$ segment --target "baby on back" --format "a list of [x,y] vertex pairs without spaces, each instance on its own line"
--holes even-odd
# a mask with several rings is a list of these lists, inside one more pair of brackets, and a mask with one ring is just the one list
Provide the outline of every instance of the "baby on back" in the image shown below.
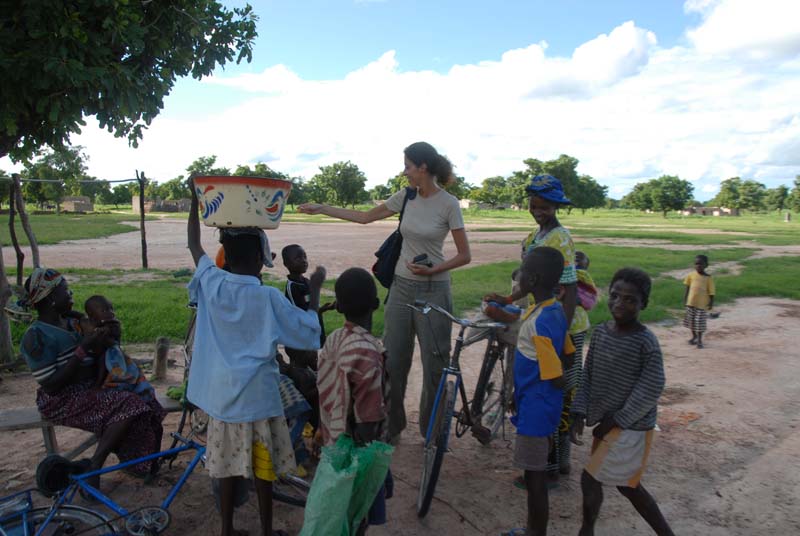
[[85,329],[86,332],[96,329],[103,326],[108,326],[117,343],[107,349],[98,366],[98,386],[104,388],[131,391],[137,394],[146,401],[152,400],[155,396],[154,388],[146,381],[142,372],[136,363],[131,360],[122,350],[119,343],[121,336],[121,326],[115,315],[113,305],[108,299],[100,295],[95,295],[87,299],[84,305],[85,312],[88,318]]

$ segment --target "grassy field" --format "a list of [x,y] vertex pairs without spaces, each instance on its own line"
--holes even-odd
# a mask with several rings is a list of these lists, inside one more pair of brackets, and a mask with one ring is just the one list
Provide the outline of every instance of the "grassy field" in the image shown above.
[[[691,269],[692,255],[705,251],[704,245],[721,244],[729,247],[711,251],[711,272],[717,262],[738,261],[745,267],[742,274],[734,276],[724,270],[717,273],[718,304],[747,296],[774,296],[800,299],[800,288],[796,283],[796,274],[800,272],[800,256],[747,260],[757,245],[800,244],[800,227],[797,222],[784,223],[779,215],[751,215],[735,218],[661,216],[628,211],[595,210],[560,214],[562,222],[572,230],[578,247],[592,258],[591,272],[598,285],[605,290],[615,270],[623,266],[639,266],[655,279],[651,304],[642,316],[647,322],[674,318],[681,313],[684,288],[680,281],[661,274],[680,269]],[[71,280],[77,309],[91,294],[104,294],[112,300],[122,322],[125,342],[151,342],[160,336],[167,336],[177,342],[183,339],[190,313],[186,307],[188,275],[155,270],[146,272],[87,270],[61,267]],[[122,221],[132,221],[133,213],[120,213],[85,215],[32,215],[31,219],[40,244],[51,244],[66,239],[93,238],[131,231]],[[515,259],[509,261],[457,270],[453,274],[454,305],[458,315],[477,308],[483,295],[490,291],[505,293],[510,289],[510,274],[518,264]],[[465,211],[465,217],[475,231],[527,231],[534,228],[529,214],[518,211]],[[288,211],[284,221],[336,221],[322,216],[308,216]],[[665,240],[663,248],[632,247],[628,242],[645,239]],[[594,323],[610,318],[602,300],[589,315]],[[326,327],[329,332],[342,325],[343,319],[335,311],[326,314]],[[596,238],[623,240],[626,246],[585,242]],[[383,332],[383,309],[375,317],[375,333]],[[670,244],[694,245],[692,251],[670,250]],[[17,342],[25,326],[14,325],[14,336]],[[266,282],[282,289],[282,279]],[[8,245],[7,233],[0,233],[3,244]],[[334,282],[330,281],[325,286],[331,291]],[[170,214],[184,219],[187,214]],[[381,288],[381,302],[386,291]]]
[[[121,223],[138,220],[138,216],[132,214],[108,213],[94,213],[92,214],[30,214],[29,219],[39,245],[55,244],[62,241],[71,240],[96,238],[134,231],[139,228]],[[28,239],[17,216],[15,220],[15,228],[17,237],[21,245],[28,245]],[[3,247],[11,244],[7,222],[1,228],[0,237]],[[146,216],[146,221],[155,219],[155,216]]]

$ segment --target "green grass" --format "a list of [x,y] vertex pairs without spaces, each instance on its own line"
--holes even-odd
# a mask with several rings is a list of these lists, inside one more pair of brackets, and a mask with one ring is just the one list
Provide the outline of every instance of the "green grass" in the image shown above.
[[[81,309],[84,300],[93,294],[103,294],[113,302],[123,327],[123,343],[151,343],[161,336],[167,336],[177,344],[183,341],[190,315],[186,305],[188,297],[185,287],[190,278],[186,275],[175,276],[167,271],[63,269],[74,293],[75,309]],[[683,310],[684,288],[680,280],[658,275],[665,272],[683,268],[689,272],[692,252],[672,251],[657,249],[581,244],[580,248],[592,258],[591,272],[603,296],[589,315],[593,324],[610,319],[606,304],[605,293],[613,273],[622,266],[639,266],[650,274],[654,282],[649,306],[642,314],[642,321],[653,322],[677,317]],[[765,259],[744,260],[752,253],[750,249],[739,248],[714,251],[711,270],[714,262],[739,261],[745,266],[742,275],[721,274],[716,276],[717,303],[727,303],[741,297],[766,296],[800,299],[800,288],[796,283],[796,274],[800,273],[800,257],[780,257]],[[507,293],[510,288],[510,274],[519,264],[516,260],[456,270],[451,276],[455,315],[462,315],[479,307],[482,296],[489,292]],[[383,332],[383,302],[387,291],[379,286],[381,308],[375,313],[373,331],[379,335]],[[344,323],[343,316],[333,311],[325,315],[326,331],[330,333]],[[12,324],[14,341],[17,346],[26,325]],[[269,279],[264,283],[283,289],[283,279]],[[334,281],[327,281],[324,288],[332,291]],[[323,301],[329,301],[331,297],[323,297]]]
[[[60,215],[50,214],[33,214],[29,215],[30,223],[39,245],[55,244],[65,240],[73,240],[105,237],[128,232],[137,231],[138,227],[123,224],[124,221],[136,221],[138,216],[130,214],[119,214],[115,213],[103,214],[94,213],[90,214],[69,214],[65,213]],[[15,228],[17,237],[21,245],[28,245],[27,237],[18,218],[15,218]],[[0,242],[5,246],[10,246],[11,240],[8,231],[8,226],[5,222],[0,228]],[[154,220],[153,216],[147,216],[145,220]]]

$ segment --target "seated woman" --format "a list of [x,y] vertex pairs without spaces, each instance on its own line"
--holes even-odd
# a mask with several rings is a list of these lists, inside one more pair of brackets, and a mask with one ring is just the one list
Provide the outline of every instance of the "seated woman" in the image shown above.
[[[80,314],[72,312],[72,294],[63,276],[53,269],[35,268],[25,284],[28,306],[36,308],[38,318],[22,336],[21,351],[39,386],[36,402],[41,416],[54,424],[82,429],[97,434],[99,441],[91,461],[91,469],[97,469],[102,467],[109,453],[114,452],[122,462],[157,452],[161,448],[162,422],[166,414],[156,399],[145,401],[134,392],[96,388],[98,357],[115,342],[108,327],[101,328],[85,336],[79,334],[77,318]],[[128,471],[141,477],[154,473],[158,466],[154,461],[148,461],[130,467]]]

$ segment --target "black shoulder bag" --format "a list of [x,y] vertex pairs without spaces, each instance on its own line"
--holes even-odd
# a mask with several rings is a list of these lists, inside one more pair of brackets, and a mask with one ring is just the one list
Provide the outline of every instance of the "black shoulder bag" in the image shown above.
[[399,259],[403,241],[402,235],[400,231],[400,226],[405,208],[408,201],[416,196],[416,190],[406,186],[406,193],[400,213],[398,225],[397,229],[386,239],[375,253],[377,259],[372,268],[372,272],[381,285],[388,289],[391,285],[393,280],[396,265]]

